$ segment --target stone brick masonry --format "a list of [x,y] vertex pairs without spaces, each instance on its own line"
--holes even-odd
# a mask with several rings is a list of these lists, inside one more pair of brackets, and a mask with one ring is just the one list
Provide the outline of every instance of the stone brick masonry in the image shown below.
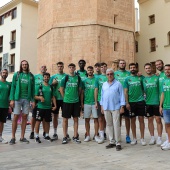
[[[40,0],[39,4],[38,45],[38,66],[37,71],[42,64],[46,64],[50,73],[55,74],[55,63],[59,61],[63,61],[66,66],[72,62],[76,64],[81,59],[85,59],[88,65],[93,65],[97,62],[106,62],[110,67],[112,62],[116,59],[123,58],[129,63],[134,61],[134,4],[133,0],[62,0],[49,0],[47,4],[45,0]],[[114,45],[116,41],[117,45],[116,50]]]

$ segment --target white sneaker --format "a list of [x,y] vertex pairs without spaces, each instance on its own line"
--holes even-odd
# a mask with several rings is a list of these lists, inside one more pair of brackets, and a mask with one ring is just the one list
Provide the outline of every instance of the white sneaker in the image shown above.
[[96,143],[97,142],[98,144],[99,138],[100,140],[99,136],[95,136],[94,138]]
[[170,150],[170,143],[168,142],[165,146],[160,149],[164,150]]
[[150,145],[154,145],[156,142],[155,138],[151,138],[149,144]]
[[0,143],[4,144],[8,144],[8,141],[7,141],[2,138],[0,139]]
[[141,139],[141,144],[142,146],[146,146],[146,143],[145,139]]
[[162,142],[162,139],[159,137],[158,137],[156,142],[157,146],[161,146]]
[[162,147],[166,146],[167,143],[168,145],[168,140],[167,140],[160,146]]
[[104,143],[104,137],[100,137],[98,141],[98,144],[100,144]]
[[85,142],[89,142],[91,140],[90,137],[91,136],[86,136],[85,140],[83,141]]
[[131,145],[136,145],[137,143],[137,139],[134,139],[131,141]]

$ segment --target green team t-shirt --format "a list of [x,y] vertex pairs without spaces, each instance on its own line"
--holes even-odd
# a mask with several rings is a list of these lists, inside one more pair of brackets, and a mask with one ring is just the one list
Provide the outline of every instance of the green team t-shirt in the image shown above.
[[95,79],[96,81],[95,77],[91,78],[88,78],[83,81],[83,85],[84,95],[84,104],[93,105],[95,104],[94,94],[95,86]]
[[61,87],[64,87],[64,97],[63,101],[66,103],[75,103],[79,102],[79,88],[82,88],[82,83],[81,79],[78,86],[78,76],[76,75],[72,76],[68,75],[68,79],[67,81],[65,80],[66,76],[62,78],[64,79],[61,80]]
[[55,96],[57,100],[63,100],[62,96],[59,90],[61,85],[61,81],[62,79],[66,74],[65,73],[59,74],[60,73],[53,75],[50,79],[49,84],[52,84],[53,80],[56,79],[58,83],[54,86],[54,96]]
[[143,91],[143,86],[142,81],[144,77],[142,76],[138,77],[140,76],[130,76],[126,78],[124,84],[124,88],[127,88],[128,90],[128,91],[129,102],[137,102],[142,101],[144,100]]
[[170,109],[170,78],[166,78],[162,83],[163,87],[162,85],[162,91],[164,94],[163,109]]
[[148,76],[143,79],[143,83],[144,91],[146,95],[146,104],[149,105],[159,105],[159,77],[155,75],[151,75],[153,76]]
[[99,89],[98,90],[98,100],[100,103],[101,97],[101,91],[103,83],[107,81],[108,80],[106,76],[107,75],[101,74],[98,78],[97,80],[96,78],[95,84],[95,88]]
[[165,80],[166,76],[164,71],[161,71],[159,77],[159,98],[161,96],[162,90],[163,81]]
[[79,70],[77,70],[77,73],[80,77],[83,82],[87,77],[87,71],[85,69],[83,72]]
[[29,78],[28,74],[24,73],[23,73],[21,77],[20,75],[20,86],[21,90],[20,97],[22,99],[27,99],[28,97],[28,88]]
[[98,78],[101,74],[96,74],[95,72],[94,76],[97,80]]
[[116,80],[120,82],[122,85],[123,87],[125,79],[129,76],[130,76],[130,72],[126,70],[122,71],[120,70],[118,70],[114,72],[114,76]]
[[8,108],[9,106],[9,97],[11,85],[10,83],[6,81],[7,82],[4,82],[0,81],[0,108]]
[[[51,109],[52,108],[51,101],[53,96],[53,92],[50,86],[51,85],[45,86],[43,83],[42,85],[42,90],[43,96],[45,100],[46,101],[42,102],[39,100],[38,101],[38,107],[36,108],[45,109]],[[37,85],[35,91],[35,96],[39,96],[39,91],[40,87],[41,86]]]
[[43,75],[41,74],[38,74],[34,75],[35,82],[35,86],[39,85],[43,83]]

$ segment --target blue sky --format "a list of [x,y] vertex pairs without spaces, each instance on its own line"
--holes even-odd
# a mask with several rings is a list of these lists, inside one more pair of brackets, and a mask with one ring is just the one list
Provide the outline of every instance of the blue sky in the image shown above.
[[[0,0],[0,7],[4,5],[10,1],[12,0]],[[138,7],[137,0],[135,0],[135,6]]]

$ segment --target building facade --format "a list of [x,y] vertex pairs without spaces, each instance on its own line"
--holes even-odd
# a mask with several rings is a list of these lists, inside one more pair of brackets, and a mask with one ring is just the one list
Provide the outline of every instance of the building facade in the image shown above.
[[13,72],[18,71],[20,66],[20,62],[23,60],[27,60],[28,61],[30,65],[30,69],[32,73],[36,73],[37,53],[37,27],[38,9],[38,5],[35,1],[27,0],[14,0],[0,8],[0,69],[5,68],[9,69],[9,75],[8,80],[11,81],[13,74]]
[[135,49],[134,43],[135,39],[134,32],[134,0],[62,0],[48,0],[48,4],[45,0],[40,0],[38,13],[39,17],[38,28],[38,61],[37,70],[42,64],[46,63],[48,68],[48,72],[55,73],[55,66],[56,62],[60,61],[64,62],[66,66],[72,62],[76,64],[81,59],[85,59],[88,65],[93,65],[97,62],[106,62],[111,68],[112,62],[120,58],[124,58],[128,63],[134,61]]
[[163,60],[165,64],[170,64],[170,22],[168,22],[168,16],[170,16],[170,0],[138,0],[139,4],[140,20],[140,31],[136,33],[137,40],[138,46],[136,56],[136,60],[139,64],[139,69],[140,71],[144,71],[143,67],[145,63],[150,62],[153,64],[154,73],[156,71],[155,66],[155,62],[158,58]]

